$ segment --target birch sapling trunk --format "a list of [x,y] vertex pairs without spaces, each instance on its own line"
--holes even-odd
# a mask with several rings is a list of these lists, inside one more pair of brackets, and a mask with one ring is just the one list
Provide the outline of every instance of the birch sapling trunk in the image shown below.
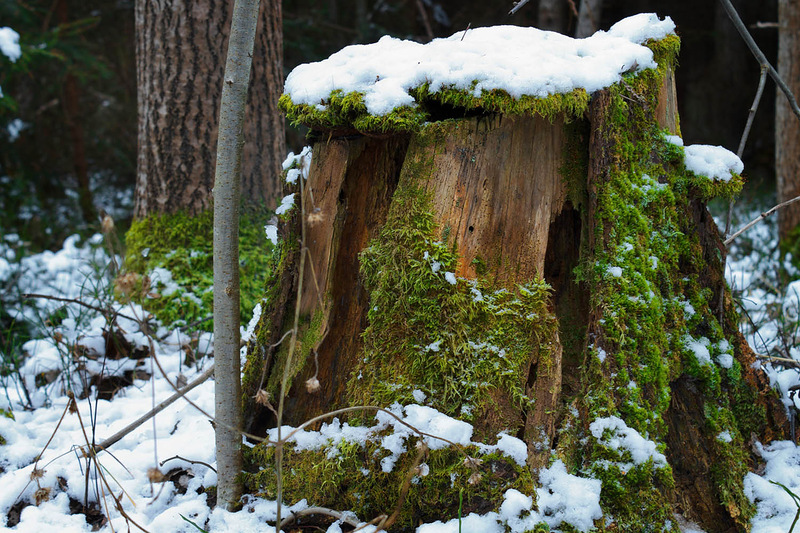
[[253,53],[259,6],[259,0],[235,0],[221,100],[214,192],[214,344],[215,363],[216,449],[218,481],[217,490],[217,504],[229,510],[235,506],[241,494],[241,485],[237,479],[242,467],[240,430],[242,425],[241,409],[240,350],[238,221],[241,198],[240,191],[244,117]]

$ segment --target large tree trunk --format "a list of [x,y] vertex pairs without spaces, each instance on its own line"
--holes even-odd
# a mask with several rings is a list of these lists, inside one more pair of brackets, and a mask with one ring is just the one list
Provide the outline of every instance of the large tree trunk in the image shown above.
[[[666,47],[656,50],[661,66],[594,94],[586,114],[558,115],[551,121],[535,116],[485,115],[427,123],[412,134],[336,137],[324,131],[315,146],[306,191],[307,219],[295,210],[283,224],[281,263],[267,292],[256,341],[249,346],[244,385],[246,424],[256,434],[275,425],[273,412],[251,400],[257,396],[276,404],[287,353],[285,337],[296,305],[302,316],[283,420],[294,425],[337,407],[423,404],[474,426],[474,440],[491,443],[503,433],[518,437],[527,447],[527,467],[522,470],[487,455],[480,477],[459,478],[463,458],[429,454],[430,473],[411,489],[394,529],[409,532],[420,522],[497,509],[507,488],[532,491],[528,481],[557,457],[573,473],[601,480],[604,518],[594,524],[602,531],[678,531],[674,514],[698,523],[707,531],[745,531],[752,508],[743,493],[743,477],[753,462],[749,440],[782,437],[786,422],[783,410],[737,329],[737,318],[727,294],[723,321],[716,312],[723,283],[720,235],[704,205],[712,192],[731,194],[739,180],[724,184],[700,181],[684,169],[682,154],[662,136],[679,133],[672,63]],[[404,475],[371,470],[382,449],[337,446],[317,456],[298,451],[288,457],[287,498],[308,498],[310,504],[358,511],[365,520],[394,506],[385,499],[385,487],[400,487]],[[659,446],[666,458],[637,462],[618,450],[595,424],[618,423],[615,438],[635,432]],[[249,489],[274,497],[270,445],[258,445],[250,455]],[[300,252],[308,255],[306,271],[298,272]],[[318,390],[304,386],[314,376],[321,382]],[[298,240],[305,223],[307,252]],[[403,468],[414,468],[412,447]],[[302,296],[294,297],[303,275]]]
[[[137,218],[180,211],[197,213],[210,207],[214,176],[215,152],[224,62],[233,2],[138,0],[136,4],[137,78],[139,106],[139,139],[135,213]],[[271,205],[279,190],[278,179],[284,148],[283,120],[277,109],[277,101],[282,91],[282,58],[281,7],[279,0],[262,1],[247,115],[243,167],[243,197],[250,202]]]
[[[779,204],[800,195],[800,121],[793,113],[785,96],[778,90],[776,97],[775,132],[777,189]],[[779,0],[779,27],[778,71],[795,95],[800,94],[800,3],[789,0]],[[800,204],[796,203],[779,210],[779,234],[781,241],[787,244],[792,233],[800,223]]]

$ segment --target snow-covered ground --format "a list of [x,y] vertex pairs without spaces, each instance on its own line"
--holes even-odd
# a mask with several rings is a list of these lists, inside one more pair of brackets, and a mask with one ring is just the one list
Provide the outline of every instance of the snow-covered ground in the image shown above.
[[[0,449],[0,527],[18,521],[12,531],[38,531],[49,527],[65,532],[92,531],[83,514],[72,513],[86,498],[112,519],[100,531],[125,530],[135,522],[150,531],[197,531],[193,523],[210,531],[262,531],[276,515],[276,502],[250,498],[241,512],[210,509],[203,488],[216,484],[213,429],[206,416],[185,401],[178,401],[98,455],[96,464],[82,454],[88,442],[101,442],[172,394],[170,382],[190,382],[207,368],[210,333],[190,335],[158,328],[148,337],[138,325],[147,312],[137,305],[123,305],[109,298],[110,271],[114,263],[103,247],[101,234],[82,243],[77,236],[66,240],[62,249],[17,259],[18,240],[8,235],[0,245],[0,277],[6,312],[34,325],[33,338],[18,348],[26,355],[18,370],[2,377],[1,408],[14,417],[0,416],[0,435],[7,441]],[[733,246],[726,276],[752,322],[743,326],[756,352],[800,359],[794,340],[800,305],[799,282],[790,283],[786,290],[779,291],[778,257],[774,223],[769,220],[754,227]],[[539,509],[532,509],[531,497],[509,490],[498,513],[463,518],[461,531],[521,531],[544,519],[554,528],[566,522],[586,531],[599,515],[599,481],[568,475],[559,461],[540,474]],[[790,442],[760,443],[757,448],[767,465],[762,474],[749,473],[744,481],[748,495],[759,506],[752,530],[762,532],[787,532],[798,508],[790,495],[773,480],[800,494],[800,449]],[[393,409],[396,415],[415,426],[463,444],[471,443],[472,427],[425,407],[412,405]],[[153,379],[138,379],[109,400],[97,399],[97,388],[86,398],[76,400],[77,412],[70,412],[66,386],[80,392],[93,375],[120,375],[128,371]],[[108,330],[107,307],[118,314],[115,331],[134,348],[153,349],[167,377],[148,359],[107,359],[104,332]],[[296,445],[310,448],[335,439],[359,440],[367,438],[370,428],[355,428],[334,421],[317,432],[298,432]],[[789,387],[799,383],[799,371],[764,362],[764,369],[789,404]],[[392,451],[408,434],[408,428],[379,413],[372,431],[395,427],[383,446]],[[213,381],[208,380],[187,394],[188,400],[213,415]],[[495,449],[514,458],[526,447],[516,439],[502,434]],[[458,532],[457,519],[419,526],[419,533]],[[20,303],[9,289],[58,297],[65,300],[40,299]],[[178,482],[161,482],[153,476],[155,470],[181,478]],[[575,493],[584,496],[580,506],[567,505]],[[57,323],[35,325],[39,319],[61,317]],[[648,440],[636,445],[638,451],[648,454]],[[112,494],[120,501],[125,515],[116,509]],[[299,510],[307,503],[287,501]],[[79,358],[75,356],[75,346],[84,346]],[[197,365],[187,366],[186,361],[197,359]],[[787,263],[790,274],[799,274]]]

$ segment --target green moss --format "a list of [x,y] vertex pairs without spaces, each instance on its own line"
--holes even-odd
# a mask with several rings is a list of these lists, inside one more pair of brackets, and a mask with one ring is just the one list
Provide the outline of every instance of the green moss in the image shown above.
[[[125,271],[149,277],[152,284],[144,291],[133,291],[132,299],[141,304],[165,325],[184,325],[211,316],[213,305],[213,210],[207,210],[194,216],[181,212],[171,215],[156,215],[134,221],[126,235],[126,248]],[[247,320],[258,300],[268,274],[271,261],[272,246],[266,238],[263,228],[271,213],[248,210],[242,213],[239,230],[241,302],[240,311],[243,320]],[[154,269],[165,269],[178,287],[172,293],[163,282],[166,272],[154,276]],[[213,327],[209,321],[204,327]]]
[[483,91],[479,97],[474,96],[471,90],[442,89],[436,92],[430,92],[428,84],[409,90],[415,100],[415,105],[397,108],[385,115],[370,115],[363,101],[363,94],[356,92],[344,93],[340,90],[333,91],[325,101],[316,106],[293,103],[289,94],[283,94],[278,104],[293,124],[301,124],[317,130],[332,131],[356,131],[369,134],[380,134],[390,132],[416,132],[434,116],[445,114],[455,117],[471,114],[539,115],[552,121],[557,117],[563,115],[569,120],[581,117],[588,108],[589,96],[582,88],[565,94],[556,94],[543,98],[524,96],[515,99],[503,90]]
[[[385,432],[374,434],[363,444],[343,440],[337,443],[330,442],[321,449],[300,451],[290,445],[284,450],[284,500],[297,501],[304,498],[312,505],[352,511],[362,520],[370,520],[381,514],[391,514],[397,505],[401,490],[418,454],[417,437],[410,437],[404,442],[405,450],[390,467],[390,453],[379,444]],[[413,531],[420,522],[446,521],[458,517],[460,493],[462,498],[461,516],[474,512],[484,514],[490,511],[497,511],[506,490],[515,489],[526,494],[535,494],[532,475],[529,469],[521,467],[508,457],[497,453],[484,454],[474,445],[459,450],[449,447],[427,451],[422,458],[422,468],[414,471],[407,497],[392,531]],[[261,444],[246,452],[246,462],[255,473],[245,475],[246,491],[271,499],[275,498],[276,477],[272,469],[257,470],[257,466],[274,462],[274,446]],[[465,460],[467,456],[477,459],[470,467]]]
[[[707,265],[694,226],[691,203],[696,199],[704,200],[713,195],[731,196],[737,193],[742,184],[740,176],[724,184],[690,174],[683,165],[683,150],[667,142],[655,118],[659,91],[668,68],[673,68],[679,43],[676,36],[650,44],[660,68],[647,70],[609,88],[610,102],[601,134],[607,147],[608,172],[597,178],[593,229],[593,249],[583,256],[577,275],[593,288],[591,307],[595,315],[601,317],[593,333],[595,347],[589,346],[587,380],[581,402],[589,420],[616,415],[637,431],[663,448],[667,435],[666,415],[671,401],[670,383],[684,374],[699,383],[709,422],[703,433],[716,444],[714,459],[721,465],[711,475],[720,501],[741,525],[752,515],[752,506],[743,495],[742,482],[747,463],[741,442],[730,445],[715,439],[723,429],[758,426],[760,412],[748,412],[746,387],[740,380],[741,368],[735,360],[728,370],[716,364],[720,357],[732,356],[731,342],[713,312],[716,296],[698,280],[712,265]],[[617,531],[662,531],[673,514],[663,493],[674,484],[670,468],[656,468],[649,463],[630,469],[620,468],[618,452],[594,441],[581,452],[563,450],[563,455],[577,454],[584,469],[603,480],[602,505],[608,516],[614,516]],[[699,362],[690,343],[699,343],[708,351],[711,361]],[[731,404],[728,399],[732,392],[743,397]],[[601,347],[606,355],[604,362],[596,355]]]
[[427,394],[429,405],[447,414],[469,420],[491,408],[492,391],[501,390],[520,408],[531,402],[524,394],[524,376],[531,361],[547,364],[555,320],[548,308],[549,288],[542,280],[535,280],[510,290],[493,288],[480,279],[472,281],[449,279],[444,274],[456,272],[458,258],[448,243],[437,238],[430,197],[423,187],[426,177],[421,168],[431,168],[424,151],[409,156],[386,223],[379,235],[361,254],[361,272],[370,298],[367,328],[364,333],[364,354],[350,382],[351,399],[354,404],[387,405],[414,402],[412,392],[417,389]]

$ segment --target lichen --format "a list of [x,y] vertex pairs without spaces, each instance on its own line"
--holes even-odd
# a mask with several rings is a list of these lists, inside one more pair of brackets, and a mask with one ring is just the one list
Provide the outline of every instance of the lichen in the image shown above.
[[[193,216],[184,212],[168,215],[154,215],[134,221],[126,234],[126,256],[123,271],[153,278],[152,285],[131,293],[133,300],[144,305],[162,324],[175,326],[189,324],[211,316],[213,305],[213,210],[207,210]],[[248,209],[242,212],[239,229],[240,277],[240,313],[244,320],[249,317],[263,290],[271,262],[272,244],[267,241],[263,227],[271,216],[268,212]],[[164,295],[165,286],[152,275],[157,268],[166,269],[177,286],[177,291]],[[203,322],[203,328],[213,328],[213,322]]]

